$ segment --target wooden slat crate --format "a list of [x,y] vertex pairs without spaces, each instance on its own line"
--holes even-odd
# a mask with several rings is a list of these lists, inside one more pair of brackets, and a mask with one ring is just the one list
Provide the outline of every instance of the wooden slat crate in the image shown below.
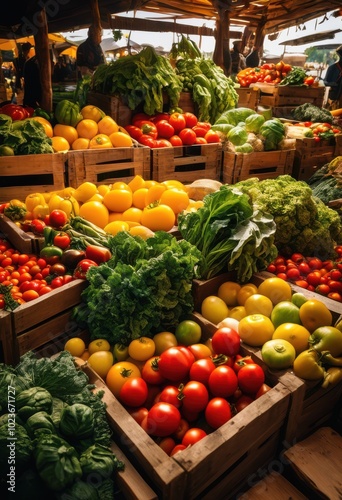
[[298,180],[308,180],[315,172],[317,170],[327,163],[331,161],[337,156],[336,151],[339,146],[336,146],[336,141],[333,137],[331,140],[321,140],[320,142],[316,142],[313,138],[307,138],[303,139],[296,139],[295,154],[294,159],[292,176]]
[[291,499],[298,500],[307,500],[307,497],[303,494],[278,471],[272,471],[266,474],[256,485],[254,480],[250,481],[255,484],[242,495],[243,500],[272,500],[276,499],[281,500],[287,500]]
[[280,175],[292,175],[293,164],[295,155],[295,149],[283,150],[261,152],[254,152],[247,154],[223,151],[223,156],[222,175],[223,183],[232,184],[249,178],[256,177],[260,180],[276,178]]
[[129,125],[131,122],[133,112],[128,105],[124,103],[122,97],[108,95],[90,91],[87,96],[87,103],[98,107],[104,112],[115,120],[118,125],[123,126]]
[[318,107],[322,107],[326,88],[325,86],[313,87],[309,87],[304,85],[300,86],[280,86],[269,84],[259,83],[255,85],[260,89],[260,105],[265,106],[298,106],[307,103],[311,103]]
[[180,98],[178,103],[178,107],[181,108],[183,113],[188,112],[192,113],[197,114],[198,110],[196,103],[194,103],[191,92],[181,92],[180,94]]
[[104,184],[110,184],[119,181],[123,181],[128,182],[137,175],[141,176],[146,180],[150,179],[150,148],[140,146],[132,147],[97,150],[68,151],[67,171],[68,185],[75,188],[85,181],[91,182],[97,185]]
[[0,213],[0,231],[6,239],[10,241],[14,248],[18,250],[23,253],[29,253],[38,254],[44,245],[44,238],[39,237],[35,235],[31,232],[25,232],[21,229],[12,221],[7,217]]
[[0,363],[12,364],[14,363],[13,352],[13,340],[11,320],[11,313],[3,310],[1,310],[0,313]]
[[79,328],[71,318],[73,307],[81,302],[81,293],[87,285],[86,280],[75,280],[54,290],[48,294],[38,298],[34,301],[23,304],[10,313],[10,319],[11,351],[7,355],[14,365],[19,362],[20,356],[29,351],[34,350],[49,343],[53,346],[54,354],[64,348],[64,335],[71,336],[76,336],[80,330]]
[[245,107],[250,108],[254,110],[256,110],[259,103],[260,97],[260,90],[256,87],[240,87],[242,88],[237,88],[235,89],[239,97],[238,100],[238,104],[237,102],[238,107]]
[[[279,382],[264,395],[249,405],[247,409],[234,416],[230,421],[191,447],[172,457],[167,456],[154,441],[135,421],[112,394],[101,379],[84,363],[82,367],[90,378],[90,382],[96,384],[96,390],[104,390],[104,400],[107,405],[107,416],[113,431],[113,437],[125,454],[144,478],[158,494],[159,499],[175,500],[201,498],[229,499],[232,491],[251,474],[256,473],[259,468],[265,466],[277,454],[290,400],[290,392]],[[210,333],[209,331],[204,334],[203,341]]]
[[0,175],[1,179],[0,194],[0,201],[5,202],[14,199],[24,200],[28,194],[36,192],[48,192],[65,188],[65,172],[66,154],[62,153],[56,153],[54,154],[43,154],[19,156],[4,156],[0,158]]
[[178,180],[183,183],[190,183],[201,178],[220,180],[222,157],[222,143],[215,143],[213,144],[208,144],[167,148],[156,148],[151,150],[151,166],[152,164],[151,178],[159,182],[172,179]]

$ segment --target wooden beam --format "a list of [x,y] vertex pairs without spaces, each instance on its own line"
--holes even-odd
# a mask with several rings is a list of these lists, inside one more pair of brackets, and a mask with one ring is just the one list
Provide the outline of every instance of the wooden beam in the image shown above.
[[52,64],[50,56],[49,46],[48,29],[46,13],[45,9],[40,11],[37,17],[37,30],[34,36],[36,55],[38,60],[40,73],[40,78],[42,90],[42,98],[40,104],[42,108],[49,112],[52,112],[52,86],[51,82]]

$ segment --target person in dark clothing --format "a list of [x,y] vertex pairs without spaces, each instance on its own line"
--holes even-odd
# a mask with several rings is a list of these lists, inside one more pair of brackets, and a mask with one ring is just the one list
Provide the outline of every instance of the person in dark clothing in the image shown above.
[[63,57],[59,56],[57,61],[54,67],[53,72],[52,78],[53,82],[63,82],[68,75],[68,69],[64,61]]
[[76,55],[76,61],[78,69],[81,76],[86,75],[92,74],[100,64],[105,64],[105,59],[103,51],[101,45],[100,45],[102,37],[102,30],[97,28],[94,25],[90,25],[88,32],[88,38],[81,44],[78,47]]
[[18,57],[14,59],[14,64],[16,75],[16,89],[21,90],[23,89],[23,72],[25,63],[29,58],[29,53],[32,47],[31,43],[27,42],[22,44],[21,47]]
[[33,108],[36,108],[40,106],[40,104],[42,93],[42,88],[40,78],[40,72],[38,60],[36,56],[33,56],[25,62],[23,73],[24,85],[24,95],[23,102],[24,106],[29,106]]
[[242,53],[241,51],[242,43],[240,40],[237,40],[233,42],[233,48],[230,53],[231,53],[231,76],[236,76],[237,73],[242,70],[246,68],[246,63],[245,58]]
[[324,78],[324,84],[330,88],[328,96],[328,106],[330,110],[342,107],[342,45],[336,49],[336,52],[339,57],[339,61],[331,65],[327,69],[326,74]]
[[246,67],[250,68],[254,68],[259,66],[260,60],[259,51],[260,50],[255,47],[254,46],[250,53],[246,56]]

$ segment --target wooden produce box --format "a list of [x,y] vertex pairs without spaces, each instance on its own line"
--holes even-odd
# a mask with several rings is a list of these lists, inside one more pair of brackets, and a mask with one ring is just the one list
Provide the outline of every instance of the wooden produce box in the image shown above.
[[196,104],[193,100],[191,92],[181,92],[178,104],[178,107],[181,108],[183,113],[188,112],[196,114],[198,113],[198,108]]
[[257,83],[256,85],[260,90],[260,99],[259,104],[263,106],[270,106],[274,107],[281,106],[298,106],[306,103],[310,103],[318,107],[322,107],[326,88],[325,86],[309,87],[304,85],[300,86],[293,86],[288,85],[280,86],[264,83]]
[[5,354],[9,364],[17,364],[21,356],[28,351],[36,349],[48,343],[52,344],[55,353],[63,349],[65,341],[64,336],[76,336],[80,329],[71,318],[73,308],[81,302],[81,294],[87,285],[87,280],[75,280],[33,301],[21,305],[16,309],[10,313],[10,327],[8,334],[11,338],[11,350]]
[[66,154],[62,153],[55,153],[53,154],[44,154],[0,157],[0,175],[1,179],[0,190],[0,201],[5,202],[14,199],[25,200],[27,195],[36,192],[47,192],[64,189],[66,185],[65,182],[65,172]]
[[129,182],[137,175],[141,176],[146,180],[150,179],[150,148],[142,146],[136,146],[132,147],[95,150],[68,151],[67,169],[68,185],[72,187],[76,188],[85,181],[91,182],[97,185],[104,184],[110,184],[119,181]]
[[308,180],[315,172],[317,170],[334,159],[336,155],[336,142],[335,138],[328,140],[321,140],[320,142],[316,142],[313,138],[306,138],[304,139],[296,139],[296,143],[292,175],[296,180]]
[[108,95],[90,91],[87,96],[87,103],[98,107],[105,113],[110,116],[115,120],[117,124],[123,127],[130,124],[132,119],[133,111],[129,107],[123,100],[122,97]]
[[242,87],[238,88],[235,88],[236,91],[239,97],[238,100],[238,104],[237,102],[238,107],[245,107],[250,108],[254,110],[256,110],[259,103],[260,97],[260,90],[256,87]]
[[186,146],[182,146],[170,148],[156,148],[151,150],[151,178],[159,182],[172,179],[177,180],[183,183],[191,183],[196,180],[202,178],[220,180],[221,173],[222,153],[222,143],[209,144]]
[[0,310],[0,363],[11,364],[13,360],[12,356],[13,350],[13,342],[11,322],[11,312],[3,310]]
[[249,178],[256,177],[260,180],[277,178],[280,175],[292,175],[293,164],[295,156],[295,149],[281,150],[262,152],[254,152],[247,154],[223,151],[222,177],[223,183],[232,184]]
[[[128,413],[112,394],[101,379],[84,363],[82,367],[90,378],[90,382],[96,384],[96,390],[104,391],[104,400],[107,405],[107,416],[113,431],[113,438],[137,470],[157,493],[159,499],[171,500],[210,499],[214,498],[221,499],[236,498],[230,495],[252,474],[256,474],[258,469],[267,465],[277,454],[290,402],[290,391],[282,384],[278,383],[262,397],[252,403],[243,411],[236,415],[228,422],[193,446],[172,457],[168,456]],[[203,340],[211,333],[205,332]]]
[[0,213],[0,231],[6,239],[10,241],[14,248],[18,250],[22,253],[29,253],[38,254],[43,247],[45,242],[44,238],[35,235],[31,232],[26,232],[21,229],[12,221],[7,217]]

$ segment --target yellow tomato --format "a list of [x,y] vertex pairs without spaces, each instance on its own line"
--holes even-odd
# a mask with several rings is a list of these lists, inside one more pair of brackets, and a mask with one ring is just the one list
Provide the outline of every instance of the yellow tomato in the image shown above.
[[161,230],[166,232],[171,230],[174,226],[176,221],[176,215],[170,207],[166,205],[159,204],[155,206],[146,206],[143,210],[141,220],[141,224],[147,227],[153,231]]
[[55,152],[64,152],[69,151],[70,147],[70,145],[68,141],[63,137],[59,136],[53,136],[51,139],[52,143],[52,147]]
[[82,108],[80,112],[84,119],[91,119],[96,122],[99,122],[105,115],[105,114],[101,109],[94,105],[87,105]]
[[157,183],[148,188],[148,191],[146,195],[145,202],[145,206],[149,205],[156,202],[160,201],[161,196],[164,191],[166,191],[167,188],[165,184]]
[[169,188],[175,188],[186,191],[185,185],[181,182],[177,180],[173,179],[169,179],[171,180],[166,180],[161,183],[165,185]]
[[84,138],[91,139],[98,134],[98,126],[97,122],[91,119],[83,119],[76,125],[76,129],[79,137]]
[[157,333],[153,336],[153,340],[155,345],[155,355],[159,355],[167,349],[178,345],[178,342],[176,337],[174,333],[166,331],[165,331]]
[[237,300],[238,304],[244,306],[246,299],[258,291],[257,287],[253,284],[252,283],[248,283],[248,284],[243,285],[237,294]]
[[139,189],[144,187],[145,185],[145,181],[142,176],[141,176],[137,174],[131,181],[129,181],[128,185],[132,192],[134,192]]
[[130,226],[129,232],[134,236],[139,236],[143,238],[145,240],[155,235],[155,233],[148,228],[139,224],[139,225],[131,227]]
[[176,188],[167,188],[161,195],[160,199],[160,203],[170,206],[175,214],[179,214],[181,212],[186,209],[189,203],[189,197],[187,193],[183,190]]
[[88,351],[90,355],[91,355],[96,352],[101,351],[109,351],[111,347],[109,342],[105,339],[96,339],[92,341],[91,341],[88,346]]
[[276,277],[266,278],[259,286],[258,289],[258,293],[266,296],[271,299],[274,306],[279,302],[286,300],[291,301],[292,291],[290,285],[284,280],[280,278]]
[[273,334],[272,339],[281,339],[286,340],[294,346],[295,350],[297,355],[310,347],[308,342],[310,334],[309,330],[303,326],[293,323],[283,323],[276,328]]
[[128,353],[131,358],[138,361],[146,361],[154,355],[155,351],[155,344],[152,338],[145,337],[140,337],[140,338],[132,340],[128,346]]
[[299,313],[300,319],[304,327],[308,329],[311,332],[322,326],[332,326],[332,315],[328,308],[324,303],[317,299],[310,299],[300,306]]
[[43,219],[50,214],[50,210],[48,204],[46,203],[44,204],[40,204],[35,206],[32,211],[33,218],[36,218]]
[[27,195],[25,199],[25,203],[26,207],[29,212],[32,212],[35,206],[41,204],[45,204],[45,199],[42,193],[34,193]]
[[132,206],[132,192],[128,189],[112,189],[104,195],[103,203],[110,211],[117,212],[123,212],[128,209]]
[[77,138],[71,145],[71,149],[74,150],[76,150],[89,149],[90,139],[84,138]]
[[73,127],[68,125],[58,124],[56,124],[53,130],[54,136],[58,136],[63,137],[67,140],[70,146],[78,139],[78,134],[77,130]]
[[114,132],[109,135],[109,138],[113,147],[131,147],[133,146],[133,142],[131,137],[125,133],[118,131]]
[[50,212],[56,209],[63,210],[67,215],[69,219],[71,215],[79,215],[79,204],[77,200],[72,196],[66,196],[64,197],[58,194],[56,194],[50,197],[48,204]]
[[111,351],[106,350],[104,351],[97,351],[90,355],[88,359],[88,363],[93,369],[101,378],[105,379],[110,369],[113,365],[114,361],[114,357]]
[[271,300],[267,297],[261,294],[255,293],[248,297],[245,302],[244,305],[247,315],[259,313],[264,315],[270,318],[273,308],[273,304]]
[[118,399],[121,388],[128,378],[132,378],[141,377],[141,373],[138,367],[134,364],[130,362],[126,361],[122,361],[114,364],[109,370],[106,377],[106,384],[115,397]]
[[115,221],[122,221],[122,212],[109,212],[108,224],[109,223]]
[[240,289],[241,289],[241,285],[235,282],[231,281],[226,281],[220,285],[217,294],[227,305],[229,307],[233,307],[238,305],[237,299],[237,295]]
[[228,316],[229,312],[228,306],[226,304],[222,299],[214,295],[210,295],[203,300],[201,306],[201,313],[204,318],[213,323],[217,324],[221,321]]
[[90,356],[88,351],[86,348],[85,350],[81,356],[79,357],[83,360],[86,361],[88,360]]
[[100,134],[104,134],[108,136],[109,136],[113,133],[119,131],[119,127],[115,120],[110,116],[106,114],[98,123],[98,130]]
[[126,221],[130,221],[139,223],[141,222],[142,210],[138,208],[134,207],[130,207],[122,213],[122,220]]
[[248,315],[241,319],[239,322],[238,332],[242,341],[251,346],[257,347],[258,346],[262,346],[266,341],[271,340],[275,329],[273,324],[270,319],[266,316],[261,314],[251,314],[253,315]]
[[146,196],[149,190],[145,187],[142,188],[138,188],[137,190],[133,191],[132,198],[132,205],[138,208],[143,209],[146,205]]
[[111,189],[121,189],[131,191],[131,189],[127,183],[123,181],[117,181],[113,183]]
[[46,119],[42,117],[37,116],[30,118],[33,120],[40,123],[44,128],[45,132],[48,137],[52,138],[54,134],[53,133],[53,128],[50,122]]
[[87,181],[79,185],[75,191],[74,192],[74,196],[76,200],[83,203],[89,200],[97,191],[97,187],[94,183]]
[[108,233],[112,235],[116,235],[118,232],[125,231],[129,231],[130,228],[129,224],[125,221],[116,220],[109,223],[104,227],[104,230]]
[[64,346],[64,350],[69,351],[72,356],[81,357],[83,354],[86,348],[85,342],[82,339],[78,337],[74,337],[74,338],[69,339]]
[[90,141],[89,145],[89,149],[109,149],[113,147],[109,137],[107,135],[103,134],[96,134]]
[[103,229],[108,223],[108,210],[106,206],[102,203],[98,201],[90,201],[83,203],[80,207],[79,215],[89,221],[93,223]]
[[99,184],[97,188],[100,195],[104,197],[105,194],[110,190],[110,186],[105,184]]

